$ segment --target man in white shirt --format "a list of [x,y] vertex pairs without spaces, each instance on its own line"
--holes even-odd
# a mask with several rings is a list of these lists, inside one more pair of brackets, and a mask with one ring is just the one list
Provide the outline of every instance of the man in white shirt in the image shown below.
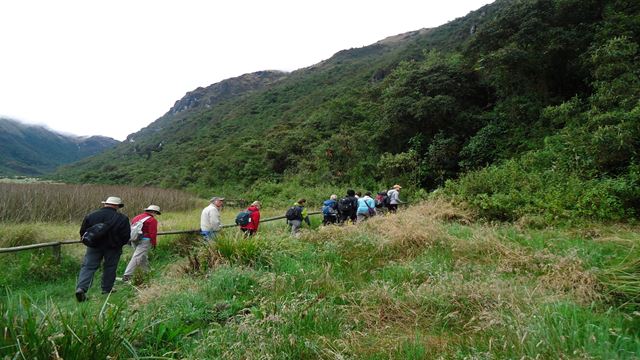
[[201,214],[201,233],[205,240],[215,239],[216,235],[220,231],[222,226],[220,216],[220,212],[222,208],[224,199],[223,197],[214,197],[210,200],[210,204],[204,208]]

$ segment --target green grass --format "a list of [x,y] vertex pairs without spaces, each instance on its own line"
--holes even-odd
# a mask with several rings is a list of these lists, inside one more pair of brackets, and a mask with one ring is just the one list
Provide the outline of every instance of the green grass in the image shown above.
[[[560,358],[632,359],[640,352],[640,319],[635,309],[619,305],[606,286],[607,275],[625,260],[629,244],[639,244],[640,238],[635,230],[594,225],[595,232],[569,228],[528,229],[507,225],[448,222],[439,214],[452,210],[442,203],[420,205],[398,215],[377,218],[356,226],[317,228],[318,219],[314,219],[314,229],[297,238],[291,237],[282,222],[264,223],[255,239],[243,239],[237,229],[225,229],[218,243],[203,245],[193,237],[177,235],[163,236],[151,257],[152,271],[139,286],[117,283],[118,291],[107,298],[91,289],[89,302],[76,304],[73,291],[82,253],[81,245],[63,247],[62,264],[54,264],[50,253],[42,250],[1,257],[8,271],[2,280],[0,327],[13,329],[0,337],[0,357],[21,358],[20,348],[26,358],[50,358],[55,351],[64,359],[86,359],[86,349],[95,348],[97,357],[135,358],[316,359],[352,358],[357,359],[427,359],[440,357],[457,359]],[[163,229],[190,228],[197,211],[162,215]],[[122,273],[132,251],[126,247],[118,274]],[[207,264],[195,271],[188,257]],[[235,216],[235,209],[224,211],[225,224]]]

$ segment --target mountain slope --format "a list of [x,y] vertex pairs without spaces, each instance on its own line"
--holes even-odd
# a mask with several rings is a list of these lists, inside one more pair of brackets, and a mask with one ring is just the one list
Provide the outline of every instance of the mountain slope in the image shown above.
[[[500,0],[435,29],[425,29],[393,36],[366,47],[340,51],[328,60],[288,74],[272,74],[273,81],[259,81],[264,74],[249,74],[198,90],[178,102],[172,111],[113,150],[65,168],[55,176],[66,181],[140,184],[191,189],[204,194],[213,190],[256,197],[265,196],[291,199],[299,189],[325,185],[371,189],[401,183],[415,189],[441,187],[448,181],[493,165],[503,170],[473,178],[454,191],[478,207],[492,208],[488,215],[505,220],[524,215],[519,211],[536,212],[550,211],[552,219],[572,214],[601,217],[616,213],[615,218],[633,216],[640,205],[638,154],[640,150],[640,73],[640,2],[606,0]],[[564,191],[566,179],[572,179],[572,191]],[[226,87],[240,89],[236,92],[223,92]],[[246,80],[254,86],[240,87]]]
[[73,162],[98,153],[117,144],[116,140],[102,136],[78,137],[63,135],[47,129],[41,126],[23,124],[12,120],[0,118],[0,175],[41,175],[52,171],[59,165]]

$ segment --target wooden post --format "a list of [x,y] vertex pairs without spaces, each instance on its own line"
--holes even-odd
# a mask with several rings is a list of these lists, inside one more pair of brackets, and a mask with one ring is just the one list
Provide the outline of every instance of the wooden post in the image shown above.
[[61,244],[59,243],[53,246],[52,247],[52,251],[54,258],[56,264],[60,264],[61,260]]

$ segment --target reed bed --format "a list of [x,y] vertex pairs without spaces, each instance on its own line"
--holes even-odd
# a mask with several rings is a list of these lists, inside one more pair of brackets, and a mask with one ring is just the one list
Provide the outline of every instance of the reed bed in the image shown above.
[[190,210],[204,203],[192,195],[183,191],[148,187],[136,187],[105,185],[77,185],[38,183],[34,184],[12,183],[0,183],[0,222],[22,223],[29,222],[78,222],[89,212],[101,206],[101,202],[110,196],[117,196],[123,199],[125,206],[121,211],[129,216],[134,216],[150,204],[157,204],[165,211],[179,211]]

